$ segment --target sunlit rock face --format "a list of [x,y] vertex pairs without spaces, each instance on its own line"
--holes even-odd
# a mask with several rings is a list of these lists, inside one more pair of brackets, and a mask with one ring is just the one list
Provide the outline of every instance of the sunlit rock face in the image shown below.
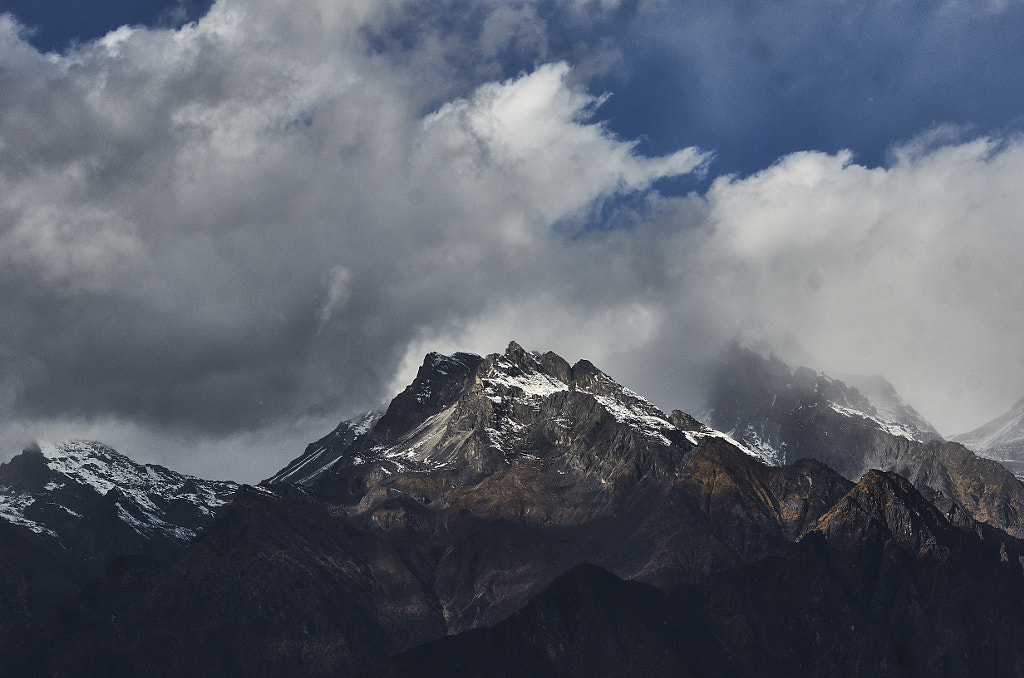
[[310,487],[330,482],[319,478],[329,469],[336,476],[384,477],[407,471],[435,472],[460,470],[487,473],[527,463],[539,470],[592,476],[593,480],[606,483],[625,476],[652,473],[665,475],[705,437],[717,434],[679,413],[674,420],[643,398],[621,386],[586,360],[571,366],[556,354],[530,354],[513,342],[505,353],[484,357],[468,354],[428,354],[413,383],[393,400],[386,412],[343,423],[336,431],[309,446],[305,455],[268,481],[298,483]]

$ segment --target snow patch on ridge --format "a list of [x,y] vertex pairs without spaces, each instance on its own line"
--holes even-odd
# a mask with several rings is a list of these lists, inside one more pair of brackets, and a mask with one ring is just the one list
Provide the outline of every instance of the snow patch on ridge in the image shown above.
[[730,440],[735,439],[744,441],[741,443],[733,441],[741,449],[754,454],[771,466],[783,466],[784,455],[769,441],[762,439],[754,425],[748,425],[741,436],[734,430],[730,431],[725,435],[730,436]]
[[159,466],[138,464],[110,448],[95,442],[74,440],[59,443],[40,443],[39,448],[52,475],[37,492],[4,492],[0,487],[0,516],[12,523],[24,526],[38,533],[59,537],[53,530],[25,516],[28,509],[38,502],[58,506],[71,516],[81,518],[80,514],[62,504],[58,492],[70,485],[90,489],[100,496],[106,496],[111,492],[117,492],[115,510],[119,518],[142,536],[149,536],[159,531],[182,543],[195,537],[195,531],[171,522],[158,503],[187,502],[204,515],[211,515],[238,486],[232,482],[208,481],[179,474]]
[[664,435],[663,431],[677,429],[663,417],[653,415],[643,409],[603,395],[591,394],[618,422],[628,425],[644,434],[667,446],[671,446],[671,441]]
[[959,442],[982,456],[1002,462],[1012,462],[1016,464],[1016,472],[1020,478],[1022,474],[1019,465],[1024,455],[1024,399],[1020,399],[1006,413],[986,424],[970,432],[953,437],[952,440]]
[[773,465],[769,459],[739,442],[729,435],[725,433],[705,426],[703,430],[699,431],[685,431],[684,433],[688,440],[694,445],[698,445],[700,440],[708,438],[717,438],[722,439],[746,454],[766,464]]
[[26,527],[38,534],[46,534],[53,537],[58,536],[55,532],[40,524],[25,517],[25,509],[35,501],[34,497],[26,493],[22,493],[15,495],[0,495],[0,517],[13,524]]
[[874,422],[877,425],[884,431],[896,437],[902,437],[911,440],[918,440],[917,436],[900,423],[886,420],[877,416],[872,416],[861,411],[846,407],[830,402],[829,404],[832,409],[843,416],[855,418],[860,418]]
[[499,404],[507,398],[510,391],[514,394],[522,393],[528,399],[544,398],[558,392],[570,390],[568,385],[551,376],[539,371],[522,371],[507,360],[500,359],[495,363],[495,368],[501,368],[493,370],[482,380],[485,385],[484,393],[491,401]]

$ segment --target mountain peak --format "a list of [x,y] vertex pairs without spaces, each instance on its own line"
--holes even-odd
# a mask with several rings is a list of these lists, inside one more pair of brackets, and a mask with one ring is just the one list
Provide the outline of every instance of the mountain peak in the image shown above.
[[461,352],[448,355],[432,352],[427,354],[413,382],[401,393],[395,397],[375,427],[391,435],[396,435],[409,431],[417,422],[439,413],[454,402],[483,360],[479,355]]
[[[158,465],[137,463],[108,446],[94,441],[70,440],[65,442],[32,444],[0,468],[0,511],[0,517],[45,538],[61,551],[86,561],[101,557],[106,551],[135,553],[148,552],[164,553],[190,540],[213,513],[238,487],[235,483],[204,480],[176,473]],[[84,521],[104,524],[105,539],[91,539],[79,534],[78,525]]]
[[572,379],[572,368],[568,362],[556,353],[549,351],[538,357],[538,362],[545,372],[555,377],[564,383],[570,383]]
[[961,534],[932,503],[925,499],[909,480],[893,472],[870,469],[836,506],[820,518],[815,530],[824,534],[836,545],[854,545],[865,540],[892,540],[902,548],[918,555],[940,551],[960,543]]
[[626,473],[666,472],[706,436],[726,437],[681,415],[667,415],[641,396],[620,385],[586,359],[572,365],[553,352],[541,353],[526,350],[513,340],[503,354],[493,353],[484,358],[461,352],[448,357],[429,353],[414,382],[394,399],[381,419],[354,436],[352,423],[343,423],[335,432],[309,446],[306,453],[267,482],[318,483],[329,473],[351,475],[338,502],[368,483],[375,483],[374,475],[461,469],[466,465],[476,473],[512,468],[521,463],[559,466],[559,471],[601,469],[602,482]]
[[[566,360],[556,353],[549,351],[542,354],[535,351],[528,351],[515,341],[511,341],[502,355],[492,354],[487,357],[499,366],[501,362],[498,358],[529,373],[538,372],[554,378],[568,386],[572,383],[576,375],[576,366],[571,366]],[[585,363],[594,369],[588,361],[580,361],[576,364]]]
[[[731,435],[748,447],[761,453],[769,463],[781,464],[818,453],[818,440],[812,446],[806,434],[810,420],[829,420],[832,438],[826,441],[825,450],[837,454],[835,434],[857,430],[866,436],[875,432],[921,442],[941,438],[937,431],[918,413],[898,395],[892,385],[880,378],[868,378],[856,382],[864,385],[865,392],[847,382],[804,366],[787,364],[774,353],[764,354],[735,342],[727,347],[718,363],[707,407],[708,424]],[[852,441],[850,446],[863,447],[863,441]],[[854,477],[858,477],[865,469],[857,468]]]
[[512,362],[521,366],[527,366],[537,362],[535,353],[528,352],[519,344],[513,340],[508,345],[503,355]]

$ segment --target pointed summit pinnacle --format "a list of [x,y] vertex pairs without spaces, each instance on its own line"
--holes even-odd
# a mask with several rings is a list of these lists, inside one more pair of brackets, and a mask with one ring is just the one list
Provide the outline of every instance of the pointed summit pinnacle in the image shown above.
[[535,366],[537,362],[536,358],[528,352],[519,344],[515,341],[511,341],[505,351],[504,357],[517,366],[525,368]]

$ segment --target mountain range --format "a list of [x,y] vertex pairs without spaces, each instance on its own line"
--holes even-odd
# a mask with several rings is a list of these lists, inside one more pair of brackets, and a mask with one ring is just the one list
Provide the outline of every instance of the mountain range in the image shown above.
[[99,442],[70,441],[62,443],[30,446],[8,463],[0,466],[0,518],[27,531],[49,550],[71,564],[82,563],[89,571],[101,568],[113,558],[122,555],[142,555],[154,557],[169,555],[191,540],[238,488],[234,482],[209,481],[183,475],[157,465],[140,465]]
[[155,676],[479,676],[834,676],[1024,676],[1024,485],[1002,466],[940,436],[882,379],[847,383],[736,344],[723,359],[704,423],[679,410],[666,413],[583,359],[572,365],[553,353],[528,352],[514,342],[502,354],[428,354],[412,383],[386,407],[343,423],[258,487],[204,481],[134,462],[95,442],[30,447],[0,470],[0,675]]

